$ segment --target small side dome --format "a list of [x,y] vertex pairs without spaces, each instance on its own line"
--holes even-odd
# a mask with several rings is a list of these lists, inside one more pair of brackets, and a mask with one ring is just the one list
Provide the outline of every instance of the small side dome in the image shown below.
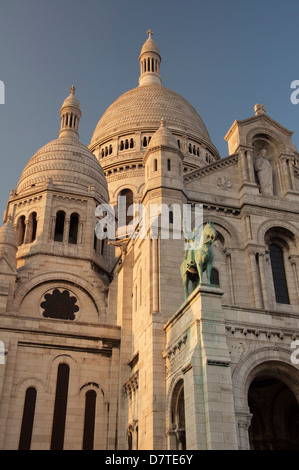
[[108,202],[108,191],[107,182],[102,168],[93,153],[83,144],[79,140],[78,126],[81,115],[80,104],[75,95],[75,89],[73,85],[70,94],[64,101],[60,111],[61,117],[61,127],[58,138],[48,143],[37,151],[35,155],[28,162],[22,173],[17,186],[17,194],[26,194],[45,187],[50,181],[54,189],[78,193],[79,194],[87,194],[92,189],[97,197],[104,202]]
[[9,217],[2,227],[0,227],[0,259],[4,256],[12,269],[16,269],[17,265],[16,255],[18,247],[17,244],[17,235],[15,230],[12,224],[11,215]]
[[11,217],[9,217],[5,223],[0,227],[0,251],[4,249],[6,245],[7,246],[17,249],[17,236],[16,232],[13,227]]
[[165,125],[165,123],[163,119],[161,119],[160,126],[158,130],[156,131],[151,140],[149,145],[148,150],[155,148],[153,147],[163,146],[173,148],[179,150],[178,144],[177,141],[174,136],[170,131]]

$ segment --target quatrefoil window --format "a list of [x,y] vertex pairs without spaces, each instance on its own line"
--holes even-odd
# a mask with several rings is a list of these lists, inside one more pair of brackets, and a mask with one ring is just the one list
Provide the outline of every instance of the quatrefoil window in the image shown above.
[[44,296],[44,301],[40,305],[43,310],[44,308],[43,315],[46,318],[51,318],[67,320],[75,320],[75,313],[79,311],[79,306],[75,304],[77,303],[77,298],[73,295],[66,289],[60,290],[56,288],[50,293],[46,293]]

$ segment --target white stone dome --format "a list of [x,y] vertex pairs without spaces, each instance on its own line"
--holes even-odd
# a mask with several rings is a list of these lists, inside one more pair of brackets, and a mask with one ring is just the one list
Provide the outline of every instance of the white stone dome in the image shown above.
[[48,184],[53,184],[54,188],[60,189],[71,192],[74,191],[82,194],[87,193],[89,187],[94,187],[95,192],[101,200],[108,202],[108,193],[106,180],[102,168],[93,154],[89,151],[87,147],[78,141],[72,138],[63,138],[61,137],[48,143],[36,152],[36,154],[30,159],[22,173],[17,188],[17,194],[25,193],[34,189],[35,190]]
[[163,146],[165,147],[179,149],[178,144],[175,138],[171,132],[169,131],[164,122],[164,120],[161,120],[160,126],[153,136],[148,147],[148,150],[152,149],[158,146]]
[[59,132],[59,138],[48,143],[36,152],[36,154],[30,159],[22,173],[17,188],[17,195],[34,191],[47,185],[60,190],[82,194],[87,194],[91,187],[98,199],[104,202],[108,202],[108,192],[107,183],[101,166],[91,151],[83,144],[79,140],[78,126],[81,115],[80,104],[75,95],[75,88],[73,84],[70,95],[64,101],[60,111],[61,119],[61,128]]
[[170,131],[175,134],[187,135],[208,145],[213,148],[217,156],[218,152],[213,145],[208,132],[202,119],[190,103],[177,93],[161,85],[150,84],[137,87],[125,93],[110,105],[99,121],[93,134],[89,147],[92,148],[97,145],[114,136],[145,129],[156,131],[160,126],[161,119],[164,119]]

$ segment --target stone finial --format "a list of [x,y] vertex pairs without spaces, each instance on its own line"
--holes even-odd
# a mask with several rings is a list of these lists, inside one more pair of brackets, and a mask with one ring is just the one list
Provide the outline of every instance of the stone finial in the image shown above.
[[256,103],[254,107],[255,115],[259,115],[266,114],[266,109],[264,105]]
[[74,85],[73,84],[70,91],[72,95],[73,94],[74,96],[75,92],[76,89]]
[[145,33],[149,35],[149,39],[151,39],[152,35],[154,34],[152,30],[150,29]]

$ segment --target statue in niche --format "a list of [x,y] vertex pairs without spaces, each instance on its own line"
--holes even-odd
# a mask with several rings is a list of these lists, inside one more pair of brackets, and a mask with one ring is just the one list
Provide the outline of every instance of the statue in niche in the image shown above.
[[272,167],[269,161],[266,157],[267,152],[265,148],[261,150],[261,151],[255,162],[255,169],[257,172],[260,188],[261,193],[267,195],[273,195],[273,172]]

